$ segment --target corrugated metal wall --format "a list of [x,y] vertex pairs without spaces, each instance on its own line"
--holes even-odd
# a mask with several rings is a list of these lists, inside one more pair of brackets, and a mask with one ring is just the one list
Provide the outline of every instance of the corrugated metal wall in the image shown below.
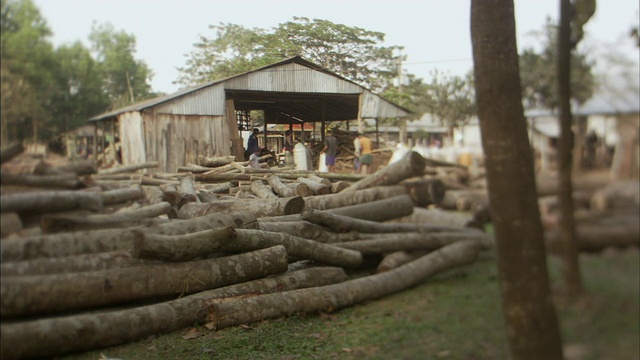
[[295,63],[284,64],[284,65],[259,71],[228,80],[223,83],[226,89],[257,91],[290,92],[315,93],[337,93],[358,94],[362,92],[362,87],[341,79]]
[[154,115],[148,113],[144,115],[147,161],[158,161],[160,165],[158,170],[162,172],[177,172],[177,167],[192,163],[197,163],[198,155],[210,157],[230,156],[229,140],[230,136],[228,127],[224,116],[196,116],[161,114]]
[[222,84],[218,84],[210,87],[205,88],[161,104],[155,107],[156,113],[188,115],[206,115],[223,116],[225,113],[225,93]]
[[361,118],[392,118],[405,116],[407,113],[401,109],[367,90],[365,90],[363,94],[361,113]]

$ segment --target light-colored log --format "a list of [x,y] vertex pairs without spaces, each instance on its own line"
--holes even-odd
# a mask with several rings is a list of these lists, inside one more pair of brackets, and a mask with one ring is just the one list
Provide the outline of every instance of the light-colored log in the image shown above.
[[3,163],[7,162],[22,153],[25,149],[22,143],[23,142],[14,142],[5,147],[0,150],[0,164]]
[[370,175],[356,182],[339,194],[343,194],[359,190],[376,186],[389,185],[393,185],[397,184],[403,180],[416,176],[421,176],[425,166],[425,160],[421,155],[414,151],[410,151],[401,159],[394,163],[390,164]]
[[251,199],[225,200],[209,203],[190,203],[181,207],[178,213],[178,219],[188,219],[206,215],[212,213],[228,211],[239,212],[249,212],[253,214],[257,217],[266,216],[276,216],[294,214],[300,213],[304,207],[304,199],[301,197],[292,197],[288,198],[266,199]]
[[407,191],[405,187],[401,185],[396,185],[394,186],[380,186],[348,193],[329,194],[321,196],[311,196],[305,198],[305,208],[310,208],[318,210],[322,210],[331,209],[354,205],[362,204],[378,200],[386,199],[397,196],[407,194]]
[[330,187],[320,182],[316,181],[315,180],[303,177],[298,177],[297,181],[308,186],[312,191],[314,195],[324,195],[329,194],[331,190]]
[[133,172],[140,170],[148,169],[157,168],[159,164],[156,160],[151,162],[146,162],[135,164],[118,166],[106,169],[100,169],[98,172],[99,175],[113,174],[117,174]]
[[76,174],[65,174],[43,175],[17,174],[12,174],[4,172],[0,174],[0,182],[4,185],[18,185],[32,187],[54,188],[73,189],[78,189],[84,186]]
[[270,187],[266,186],[263,182],[259,180],[256,180],[251,182],[251,191],[259,197],[263,199],[274,199],[278,197],[274,194],[274,193]]

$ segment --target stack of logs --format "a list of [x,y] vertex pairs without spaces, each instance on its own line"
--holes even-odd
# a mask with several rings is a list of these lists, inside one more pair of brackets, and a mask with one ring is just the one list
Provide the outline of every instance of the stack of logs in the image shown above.
[[[430,275],[473,261],[480,250],[490,247],[492,240],[480,230],[465,226],[468,218],[424,208],[444,199],[444,186],[437,179],[423,176],[425,161],[418,153],[409,153],[406,157],[369,176],[249,168],[230,159],[202,159],[199,165],[190,165],[177,174],[143,173],[158,166],[156,162],[98,170],[92,162],[80,161],[57,166],[41,161],[28,174],[11,173],[5,165],[9,158],[3,148],[1,272],[2,359],[45,357],[116,345],[199,324],[215,329],[291,314],[335,310],[397,292],[417,284]],[[348,281],[347,271],[360,275]]]

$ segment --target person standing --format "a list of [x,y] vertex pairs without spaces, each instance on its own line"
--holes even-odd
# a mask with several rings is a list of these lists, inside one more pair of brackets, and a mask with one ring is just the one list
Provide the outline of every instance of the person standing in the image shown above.
[[321,152],[325,154],[325,163],[328,169],[328,172],[334,172],[335,166],[335,162],[337,154],[337,140],[332,134],[332,130],[328,129],[326,133],[325,141],[325,145]]
[[354,173],[356,173],[357,174],[360,170],[360,160],[359,158],[361,154],[361,145],[359,137],[363,134],[359,133],[358,133],[357,134],[353,142],[354,146]]
[[359,160],[362,174],[368,174],[369,170],[369,166],[371,165],[373,160],[372,153],[372,143],[370,139],[364,135],[360,133],[358,137],[360,144],[360,155]]
[[258,136],[259,132],[259,129],[255,128],[254,128],[252,134],[248,137],[246,156],[245,154],[246,161],[253,154],[260,151]]

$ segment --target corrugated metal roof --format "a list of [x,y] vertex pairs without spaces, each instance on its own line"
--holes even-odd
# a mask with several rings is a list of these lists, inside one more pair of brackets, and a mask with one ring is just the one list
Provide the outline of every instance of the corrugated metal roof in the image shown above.
[[[408,115],[410,111],[384,99],[352,81],[297,56],[258,69],[178,91],[174,93],[145,101],[95,116],[88,121],[97,121],[115,117],[123,113],[142,110],[158,106],[157,110],[166,113],[190,115],[224,115],[224,101],[226,94],[221,90],[248,92],[254,94],[277,93],[280,97],[284,94],[307,94],[307,101],[313,101],[314,105],[297,104],[298,99],[294,96],[286,101],[289,108],[295,104],[300,107],[295,111],[307,114],[319,111],[326,103],[326,99],[321,101],[316,97],[324,95],[355,95],[364,93],[367,103],[366,117],[396,117]],[[330,112],[325,112],[326,120],[339,120],[354,119],[358,114],[351,109],[354,103],[351,98],[328,98],[332,102]],[[316,121],[323,120],[316,118],[305,121]],[[265,103],[271,100],[258,99]],[[242,96],[242,93],[236,93],[236,97]],[[253,98],[253,104],[259,101]],[[242,109],[237,104],[236,109]],[[316,99],[309,99],[315,95]]]

